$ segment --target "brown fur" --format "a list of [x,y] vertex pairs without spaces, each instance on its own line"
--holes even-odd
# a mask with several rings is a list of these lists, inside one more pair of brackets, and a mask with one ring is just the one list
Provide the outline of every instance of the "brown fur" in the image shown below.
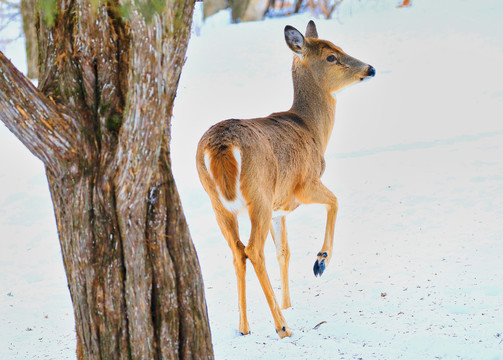
[[209,151],[210,157],[210,171],[214,179],[215,183],[226,200],[231,201],[236,200],[236,184],[238,173],[239,173],[238,164],[232,153],[232,148],[230,148],[226,145],[221,145]]
[[[265,240],[269,231],[273,236],[280,265],[283,288],[283,308],[290,307],[290,298],[288,290],[288,265],[290,254],[288,247],[285,218],[281,217],[271,223],[273,211],[291,212],[301,204],[320,203],[327,205],[327,221],[324,244],[316,261],[325,265],[329,263],[332,252],[335,219],[338,207],[337,198],[320,181],[325,168],[324,154],[334,123],[335,101],[332,93],[350,84],[374,75],[374,68],[351,57],[330,42],[317,39],[317,33],[314,23],[310,22],[306,31],[311,37],[304,38],[297,30],[287,26],[284,31],[287,45],[296,53],[292,68],[294,88],[294,101],[291,109],[285,112],[273,113],[267,117],[247,120],[225,120],[211,127],[203,136],[199,142],[196,161],[201,182],[211,200],[219,226],[233,253],[237,278],[240,316],[239,329],[242,334],[249,334],[249,327],[246,315],[245,281],[246,259],[250,259],[268,301],[279,337],[290,336],[291,332],[287,325],[278,305],[266,271],[263,251]],[[247,209],[251,222],[251,233],[246,248],[239,238],[237,214],[241,208]],[[236,190],[242,194],[243,202],[231,205],[225,202],[237,199]],[[233,149],[238,149],[241,155],[241,164],[234,158]],[[205,156],[209,161],[210,170],[206,168]]]

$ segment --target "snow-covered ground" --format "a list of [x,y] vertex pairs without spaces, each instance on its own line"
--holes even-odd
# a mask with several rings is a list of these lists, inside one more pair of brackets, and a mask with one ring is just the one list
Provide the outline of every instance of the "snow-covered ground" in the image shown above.
[[[498,0],[414,0],[411,8],[395,9],[396,1],[369,1],[345,0],[334,20],[317,20],[319,36],[335,42],[348,53],[375,66],[377,77],[342,91],[337,98],[336,123],[326,155],[327,169],[322,181],[340,198],[333,259],[322,277],[315,279],[311,268],[323,242],[325,207],[316,205],[301,207],[287,217],[291,255],[290,270],[291,308],[283,312],[294,336],[280,340],[275,333],[270,312],[251,265],[247,274],[248,314],[252,335],[239,336],[236,284],[232,255],[215,222],[210,203],[199,182],[195,168],[194,155],[198,139],[209,126],[222,119],[262,116],[291,107],[292,91],[290,70],[292,54],[283,41],[283,27],[288,24],[303,30],[312,15],[308,14],[230,26],[228,13],[222,12],[198,25],[199,36],[192,35],[174,109],[172,151],[174,172],[202,268],[216,359],[503,359],[503,76],[500,69],[503,63],[503,7]],[[0,132],[0,269],[0,359],[75,359],[75,351],[72,309],[60,253],[48,189],[42,165],[2,126]],[[266,243],[267,268],[278,298],[281,297],[279,270],[272,241]],[[6,46],[7,55],[24,67],[19,44]],[[244,241],[249,230],[247,218],[242,218],[241,227]]]

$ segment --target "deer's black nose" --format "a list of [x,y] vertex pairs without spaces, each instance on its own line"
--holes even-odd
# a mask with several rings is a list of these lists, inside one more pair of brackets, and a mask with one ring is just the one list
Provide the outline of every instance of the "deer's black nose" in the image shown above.
[[376,73],[376,72],[375,68],[369,65],[369,67],[367,71],[367,75],[370,77],[374,77]]

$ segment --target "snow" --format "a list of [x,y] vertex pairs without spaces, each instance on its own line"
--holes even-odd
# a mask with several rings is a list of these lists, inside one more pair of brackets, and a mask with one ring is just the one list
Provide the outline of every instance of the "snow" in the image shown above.
[[[311,270],[324,235],[326,211],[321,205],[302,206],[286,218],[291,252],[290,281],[292,308],[283,311],[294,336],[280,340],[275,333],[270,312],[250,262],[247,274],[247,304],[252,335],[239,336],[236,281],[231,253],[216,224],[209,200],[199,182],[194,161],[197,142],[207,128],[222,119],[255,117],[290,108],[292,99],[291,66],[292,56],[283,39],[283,27],[288,24],[303,30],[311,17],[310,13],[231,26],[229,13],[223,10],[203,23],[199,17],[191,39],[175,105],[172,130],[173,169],[202,269],[216,359],[313,359],[503,359],[503,120],[503,77],[500,70],[503,58],[502,4],[495,0],[413,0],[413,7],[396,9],[397,1],[368,1],[346,0],[333,20],[316,20],[319,36],[332,41],[350,54],[375,66],[377,77],[342,91],[337,97],[336,124],[326,153],[327,169],[322,181],[340,198],[333,258],[322,277],[315,278]],[[0,359],[75,359],[75,340],[73,317],[43,166],[2,126],[0,132],[0,170],[0,273]],[[266,241],[267,269],[277,297],[281,301],[280,278],[273,241]],[[23,68],[22,43],[16,42],[5,46],[6,55]],[[240,220],[242,239],[246,242],[250,224],[245,216]]]

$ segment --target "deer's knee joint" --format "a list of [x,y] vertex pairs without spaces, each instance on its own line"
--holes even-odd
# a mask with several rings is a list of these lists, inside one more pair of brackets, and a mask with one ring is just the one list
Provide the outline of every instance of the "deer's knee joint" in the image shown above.
[[243,256],[236,254],[233,259],[234,267],[235,265],[236,269],[242,269],[246,267],[246,256]]
[[287,247],[284,252],[283,257],[284,255],[285,262],[288,262],[290,258],[290,252],[288,248],[289,247]]
[[327,211],[337,211],[338,209],[338,201],[337,197],[334,196],[333,199],[326,204]]
[[265,263],[265,260],[263,252],[253,247],[249,246],[247,246],[244,251],[246,255],[255,266],[257,264],[261,264]]
[[235,246],[231,246],[232,252],[233,254],[234,264],[243,263],[246,261],[247,256],[245,252],[245,248],[241,241],[238,241]]
[[288,246],[278,246],[276,253],[278,261],[281,263],[288,263],[288,262],[290,258],[290,252]]

